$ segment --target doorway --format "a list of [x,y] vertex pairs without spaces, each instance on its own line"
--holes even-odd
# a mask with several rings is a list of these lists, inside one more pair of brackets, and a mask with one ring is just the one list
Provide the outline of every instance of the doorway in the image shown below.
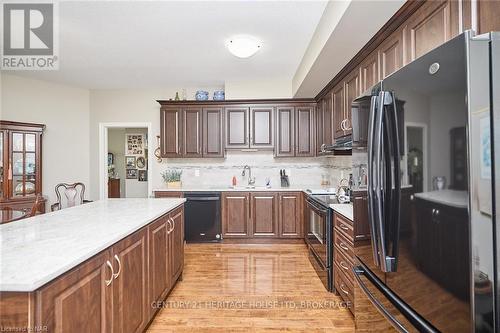
[[406,170],[405,175],[407,178],[407,184],[411,184],[415,193],[423,192],[427,191],[427,169],[426,165],[427,161],[427,126],[424,124],[406,123],[405,130],[405,146],[407,154],[405,164]]
[[152,150],[149,138],[151,137],[151,125],[148,123],[101,123],[100,128],[100,198],[145,198],[149,197],[152,190],[151,181],[151,158],[149,152]]

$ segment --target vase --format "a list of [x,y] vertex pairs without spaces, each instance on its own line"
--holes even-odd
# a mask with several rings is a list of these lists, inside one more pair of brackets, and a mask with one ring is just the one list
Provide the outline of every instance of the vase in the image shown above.
[[182,182],[181,181],[178,181],[174,182],[167,182],[167,188],[171,188],[180,189],[182,185]]

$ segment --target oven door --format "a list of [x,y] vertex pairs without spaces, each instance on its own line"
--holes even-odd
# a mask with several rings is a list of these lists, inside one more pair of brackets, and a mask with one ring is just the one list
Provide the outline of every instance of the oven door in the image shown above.
[[325,268],[330,268],[330,259],[328,253],[328,229],[329,209],[321,206],[309,198],[307,199],[308,215],[308,220],[309,220],[306,240],[310,248],[318,259],[319,259]]

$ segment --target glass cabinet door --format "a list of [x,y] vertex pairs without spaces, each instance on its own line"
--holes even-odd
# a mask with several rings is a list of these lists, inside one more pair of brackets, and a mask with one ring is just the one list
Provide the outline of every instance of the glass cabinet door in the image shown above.
[[5,142],[4,133],[3,131],[0,131],[0,198],[4,198],[4,184],[5,186],[4,179],[5,176],[4,171],[4,146]]
[[33,133],[11,132],[11,166],[10,166],[12,175],[11,180],[12,180],[11,187],[12,191],[11,195],[13,198],[33,195],[36,193],[37,171],[37,135]]

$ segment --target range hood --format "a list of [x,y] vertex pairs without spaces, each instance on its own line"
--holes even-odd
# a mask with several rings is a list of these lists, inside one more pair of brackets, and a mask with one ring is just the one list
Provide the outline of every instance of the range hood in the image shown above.
[[333,153],[336,151],[347,151],[352,150],[352,135],[349,135],[342,137],[335,140],[335,143],[330,145],[324,144],[321,147],[321,152],[324,153]]

